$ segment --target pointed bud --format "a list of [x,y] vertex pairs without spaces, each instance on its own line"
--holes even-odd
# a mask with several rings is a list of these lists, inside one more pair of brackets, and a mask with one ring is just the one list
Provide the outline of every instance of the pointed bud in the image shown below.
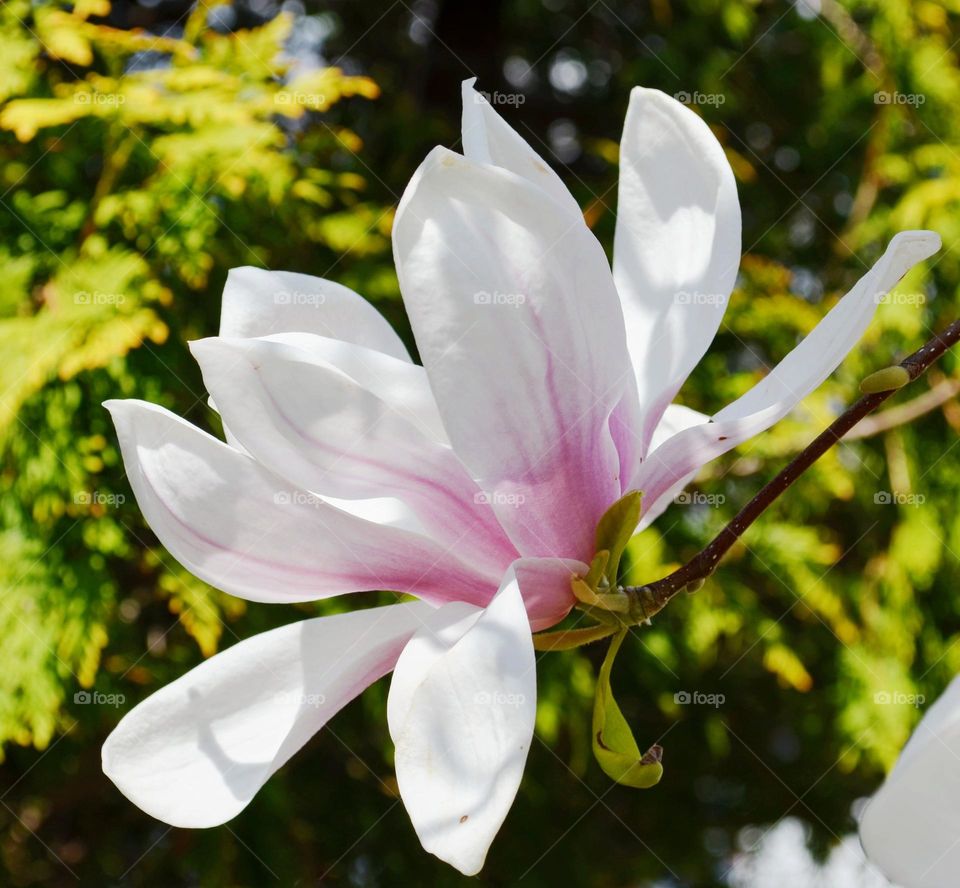
[[875,372],[863,379],[860,385],[861,392],[865,394],[874,394],[899,389],[911,381],[910,373],[903,366],[895,365]]

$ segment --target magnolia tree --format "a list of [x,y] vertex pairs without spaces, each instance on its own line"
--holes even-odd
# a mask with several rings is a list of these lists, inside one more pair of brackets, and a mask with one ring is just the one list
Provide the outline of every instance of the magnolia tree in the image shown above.
[[[247,268],[232,271],[224,290],[220,334],[191,344],[227,438],[222,442],[156,405],[134,400],[108,401],[139,507],[168,550],[198,577],[235,596],[260,602],[304,602],[374,588],[396,591],[398,603],[293,623],[233,645],[147,699],[123,718],[103,747],[103,770],[143,811],[178,827],[211,827],[237,816],[264,783],[344,705],[392,670],[387,716],[400,793],[423,847],[469,876],[478,872],[518,790],[535,725],[537,651],[560,651],[608,638],[609,647],[598,677],[591,731],[595,758],[612,780],[643,789],[662,776],[662,747],[641,750],[613,696],[610,675],[620,645],[682,591],[695,592],[742,533],[813,462],[897,389],[914,379],[960,338],[957,322],[900,363],[863,380],[863,395],[752,500],[699,555],[671,574],[634,587],[621,584],[620,561],[631,536],[658,516],[702,466],[776,423],[825,380],[864,333],[882,296],[912,267],[940,249],[940,237],[928,231],[904,231],[821,323],[757,385],[711,418],[672,402],[716,334],[739,269],[742,226],[734,176],[709,127],[688,108],[657,90],[633,90],[623,134],[613,269],[561,179],[468,82],[463,85],[462,154],[438,146],[413,175],[397,210],[392,237],[397,273],[423,365],[414,364],[394,330],[360,295],[330,280]],[[865,850],[883,870],[906,886],[950,886],[960,863],[960,807],[950,804],[949,791],[960,782],[960,686],[956,682],[925,718],[886,785],[867,807],[861,826]]]

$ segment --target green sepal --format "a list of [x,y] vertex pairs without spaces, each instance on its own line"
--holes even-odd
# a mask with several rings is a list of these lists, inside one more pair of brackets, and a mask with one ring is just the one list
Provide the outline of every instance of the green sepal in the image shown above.
[[594,701],[592,746],[594,754],[603,771],[617,783],[637,788],[648,788],[657,784],[661,778],[663,770],[660,760],[662,749],[654,745],[645,755],[641,753],[628,724],[613,696],[610,681],[611,667],[628,630],[623,629],[614,636],[599,673]]
[[610,552],[605,549],[599,549],[596,553],[590,564],[590,569],[583,580],[591,589],[598,589],[601,581],[606,575],[608,565],[610,557]]
[[[609,553],[602,571],[610,586],[615,586],[622,555],[639,522],[641,511],[642,492],[633,491],[626,494],[609,508],[601,518],[597,526],[595,542],[597,554],[605,551]],[[591,567],[592,575],[594,563]]]
[[534,649],[544,651],[562,651],[571,650],[592,642],[609,637],[617,631],[617,627],[610,625],[599,625],[582,628],[539,633],[533,635]]

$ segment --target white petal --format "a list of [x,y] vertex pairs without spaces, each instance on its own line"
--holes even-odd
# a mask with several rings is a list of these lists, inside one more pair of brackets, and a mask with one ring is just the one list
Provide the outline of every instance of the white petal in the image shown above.
[[560,178],[530,145],[506,122],[481,93],[474,89],[475,77],[462,82],[462,136],[463,152],[466,157],[477,162],[501,167],[523,177],[552,197],[560,207],[582,221],[582,214],[577,203]]
[[632,384],[620,308],[602,249],[582,223],[556,210],[556,203],[539,188],[503,169],[479,165],[440,147],[433,151],[415,175],[401,201],[394,227],[394,250],[404,299],[443,420],[456,451],[489,495],[500,521],[522,554],[590,558],[594,529],[602,513],[620,494],[619,457],[608,426],[611,414]]
[[620,148],[620,173],[613,270],[625,317],[628,343],[635,366],[641,402],[646,412],[643,437],[648,440],[662,413],[711,342],[723,316],[739,265],[741,244],[741,216],[734,177],[722,149],[706,123],[690,109],[660,91],[637,87],[632,91]]
[[[667,408],[654,431],[649,445],[651,453],[655,454],[657,448],[674,435],[684,430],[710,421],[710,417],[683,405],[671,404]],[[666,510],[672,502],[693,480],[700,469],[696,469],[677,482],[655,502],[651,502],[644,510],[637,530],[640,531],[646,528]]]
[[241,812],[270,776],[300,749],[338,710],[393,667],[404,645],[414,632],[441,619],[440,612],[419,601],[297,622],[244,640],[219,653],[140,703],[122,719],[103,746],[103,771],[132,802],[155,818],[178,827],[211,827],[225,822]]
[[657,499],[652,501],[642,512],[641,519],[637,527],[638,532],[643,530],[650,525],[665,512],[679,494],[681,494],[694,479],[699,472],[698,468],[684,476],[673,485]]
[[878,261],[821,321],[814,330],[761,381],[740,398],[717,413],[709,423],[690,427],[670,438],[648,457],[636,475],[632,487],[644,491],[644,509],[654,509],[679,481],[705,464],[776,423],[828,377],[864,333],[882,296],[897,283],[912,266],[933,254],[940,246],[940,238],[932,232],[912,231],[898,234]]
[[507,538],[483,494],[450,448],[430,439],[411,423],[406,412],[395,408],[310,351],[291,344],[263,339],[229,339],[217,337],[193,342],[191,349],[202,368],[205,384],[217,401],[224,420],[247,452],[268,469],[304,490],[339,498],[371,498],[379,495],[396,497],[410,507],[432,539],[450,549],[496,585],[505,568],[518,554]]
[[956,678],[921,721],[884,784],[868,804],[860,822],[860,835],[867,856],[890,879],[905,888],[955,888],[960,867],[960,678]]
[[686,406],[678,404],[669,404],[655,429],[650,442],[650,452],[654,451],[663,443],[674,435],[688,428],[711,421],[709,416]]
[[352,290],[334,282],[304,274],[272,271],[250,267],[243,267],[230,270],[224,289],[221,313],[220,336],[242,338],[290,332],[306,332],[337,339],[380,351],[399,359],[409,361],[409,356],[403,343],[387,321],[372,305]]
[[364,499],[347,499],[318,495],[332,506],[363,519],[374,523],[397,527],[414,533],[424,535],[426,531],[410,508],[395,497],[376,497]]
[[198,577],[231,594],[257,601],[303,601],[355,591],[382,589],[406,592],[440,603],[451,600],[467,600],[484,606],[491,598],[492,583],[431,540],[399,529],[364,521],[296,488],[269,472],[248,455],[239,452],[156,405],[132,400],[106,402],[117,428],[126,471],[145,519],[171,554]]
[[341,340],[308,333],[286,333],[263,337],[268,340],[293,346],[309,353],[314,359],[328,363],[339,370],[402,414],[424,434],[442,443],[449,443],[426,372],[423,367],[378,351]]
[[535,660],[529,625],[516,579],[509,572],[500,591],[481,616],[454,614],[460,621],[446,629],[424,628],[411,639],[398,661],[391,686],[388,712],[391,734],[396,745],[396,770],[401,795],[423,847],[469,876],[480,871],[492,841],[503,822],[517,792],[532,739],[536,705]]

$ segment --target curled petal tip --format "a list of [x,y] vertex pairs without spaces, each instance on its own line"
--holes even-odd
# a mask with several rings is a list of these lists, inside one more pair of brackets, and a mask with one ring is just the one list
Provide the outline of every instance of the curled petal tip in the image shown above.
[[929,230],[908,230],[897,233],[891,240],[890,247],[907,248],[917,257],[914,261],[919,261],[937,252],[942,246],[942,239],[937,232]]

